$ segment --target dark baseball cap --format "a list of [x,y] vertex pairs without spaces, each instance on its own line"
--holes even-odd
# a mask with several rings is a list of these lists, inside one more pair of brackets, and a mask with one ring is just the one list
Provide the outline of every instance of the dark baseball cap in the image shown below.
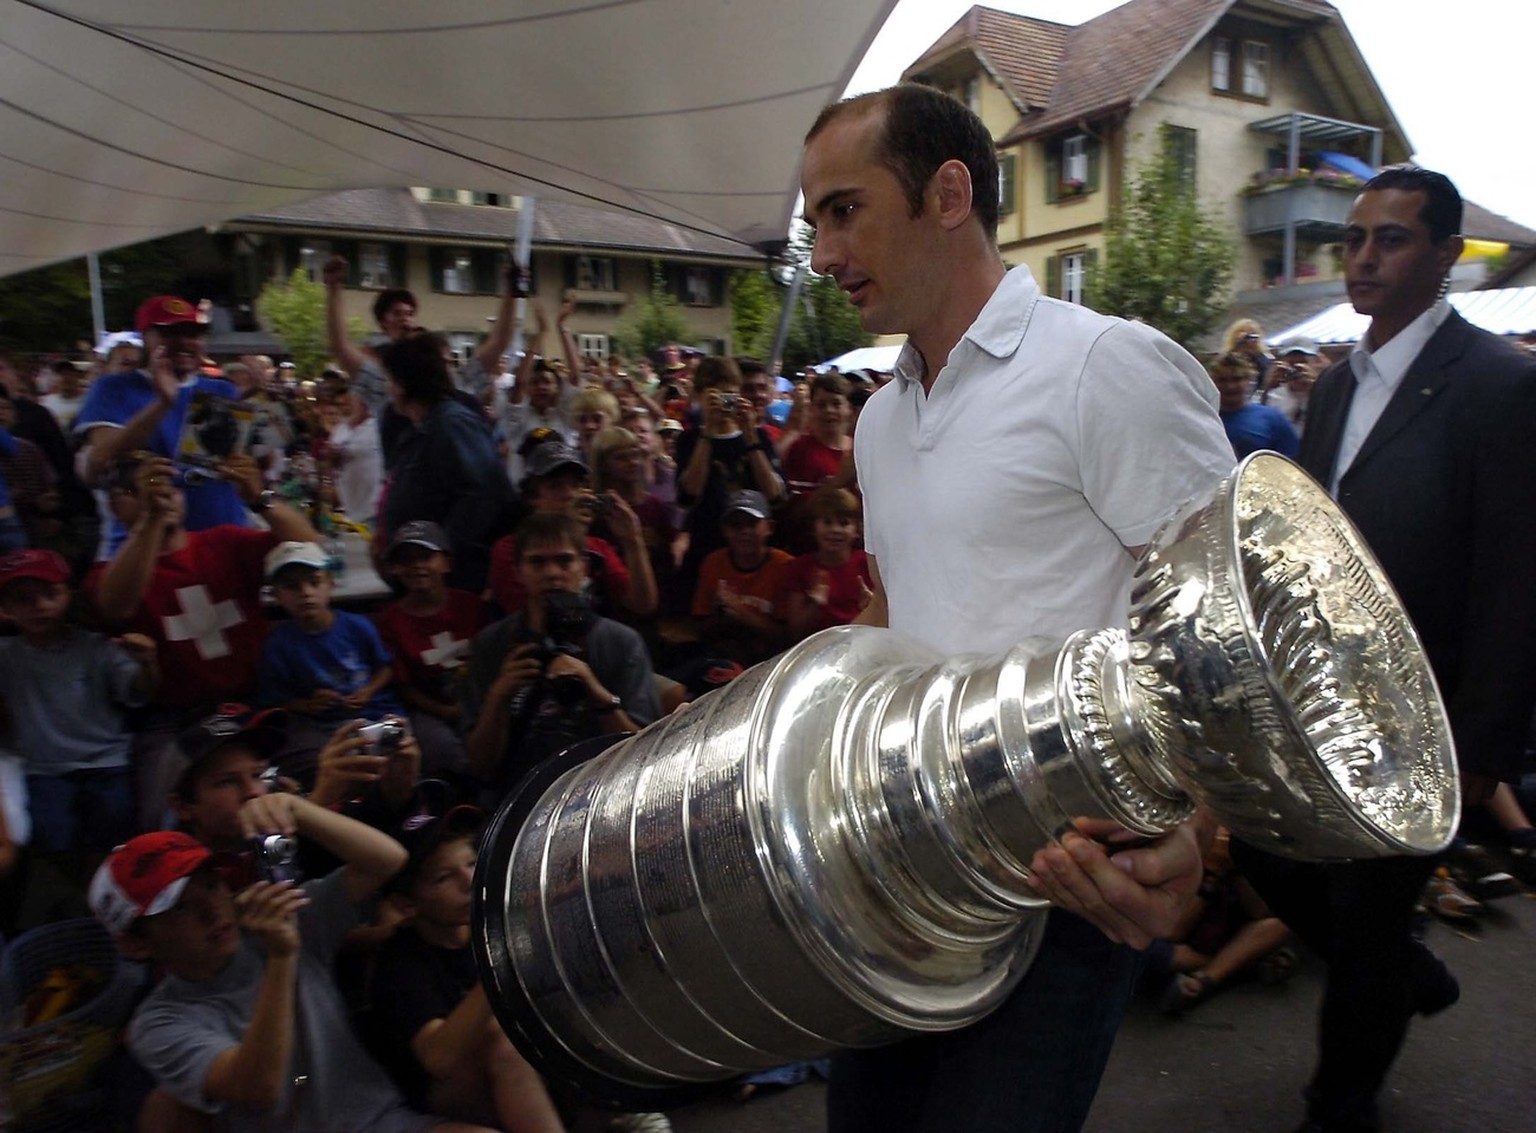
[[385,555],[386,560],[391,559],[402,546],[415,545],[446,554],[452,554],[450,541],[441,527],[436,523],[429,521],[412,521],[401,525],[392,538]]
[[548,476],[567,466],[574,467],[584,474],[590,470],[580,451],[564,444],[554,443],[545,443],[534,448],[525,458],[525,469],[527,475],[540,478]]
[[721,518],[727,518],[735,512],[744,512],[758,519],[768,519],[771,513],[768,502],[763,494],[753,490],[740,490],[728,497]]
[[218,706],[213,713],[182,732],[177,739],[177,748],[187,764],[177,781],[177,794],[187,795],[191,776],[203,762],[223,747],[238,741],[251,747],[269,761],[287,742],[287,713],[281,709],[253,709],[241,703],[226,703]]

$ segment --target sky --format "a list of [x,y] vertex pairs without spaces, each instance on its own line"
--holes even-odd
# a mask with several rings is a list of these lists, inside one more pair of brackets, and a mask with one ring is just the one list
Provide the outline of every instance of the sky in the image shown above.
[[[1333,0],[1422,164],[1448,174],[1467,198],[1526,225],[1536,228],[1536,146],[1531,139],[1532,105],[1536,98],[1528,51],[1536,36],[1536,5],[1527,0],[1459,0],[1451,6],[1409,0]],[[887,86],[972,5],[964,0],[901,0],[855,74],[848,94]],[[986,6],[1067,24],[1079,24],[1117,6],[1116,0],[988,0]]]

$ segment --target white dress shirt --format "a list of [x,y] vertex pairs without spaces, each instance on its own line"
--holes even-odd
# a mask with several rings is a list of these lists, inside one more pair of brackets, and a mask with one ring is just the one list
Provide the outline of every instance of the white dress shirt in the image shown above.
[[1350,355],[1350,367],[1357,382],[1342,434],[1329,486],[1329,494],[1336,497],[1340,480],[1351,465],[1413,362],[1450,313],[1450,303],[1444,297],[1423,312],[1380,349],[1369,346],[1369,330],[1356,345]]

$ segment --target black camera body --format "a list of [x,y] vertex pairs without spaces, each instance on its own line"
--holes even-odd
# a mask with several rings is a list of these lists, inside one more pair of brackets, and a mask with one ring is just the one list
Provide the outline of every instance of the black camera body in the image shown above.
[[[541,596],[546,630],[543,635],[529,638],[537,646],[535,656],[545,667],[559,655],[578,657],[583,656],[585,640],[597,617],[586,594],[555,589]],[[563,708],[577,708],[586,701],[585,682],[574,674],[545,680],[548,691]]]

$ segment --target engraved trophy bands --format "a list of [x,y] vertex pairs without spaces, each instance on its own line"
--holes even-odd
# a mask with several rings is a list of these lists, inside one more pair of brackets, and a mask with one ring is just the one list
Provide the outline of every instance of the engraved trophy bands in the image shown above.
[[1044,910],[1025,883],[1031,857],[1079,816],[1108,818],[1150,836],[1172,829],[1203,801],[1240,837],[1284,855],[1321,859],[1432,852],[1448,842],[1460,809],[1452,743],[1436,687],[1410,622],[1359,535],[1315,482],[1284,458],[1261,452],[1167,525],[1137,566],[1128,629],[1083,630],[1063,643],[1031,640],[1000,656],[940,657],[890,631],[857,627],[826,630],[591,760],[534,774],[501,809],[482,847],[476,890],[476,942],[483,978],[503,1023],[540,1070],[617,1101],[658,1103],[655,1092],[972,1022],[997,1006],[1024,974],[1038,946]]

